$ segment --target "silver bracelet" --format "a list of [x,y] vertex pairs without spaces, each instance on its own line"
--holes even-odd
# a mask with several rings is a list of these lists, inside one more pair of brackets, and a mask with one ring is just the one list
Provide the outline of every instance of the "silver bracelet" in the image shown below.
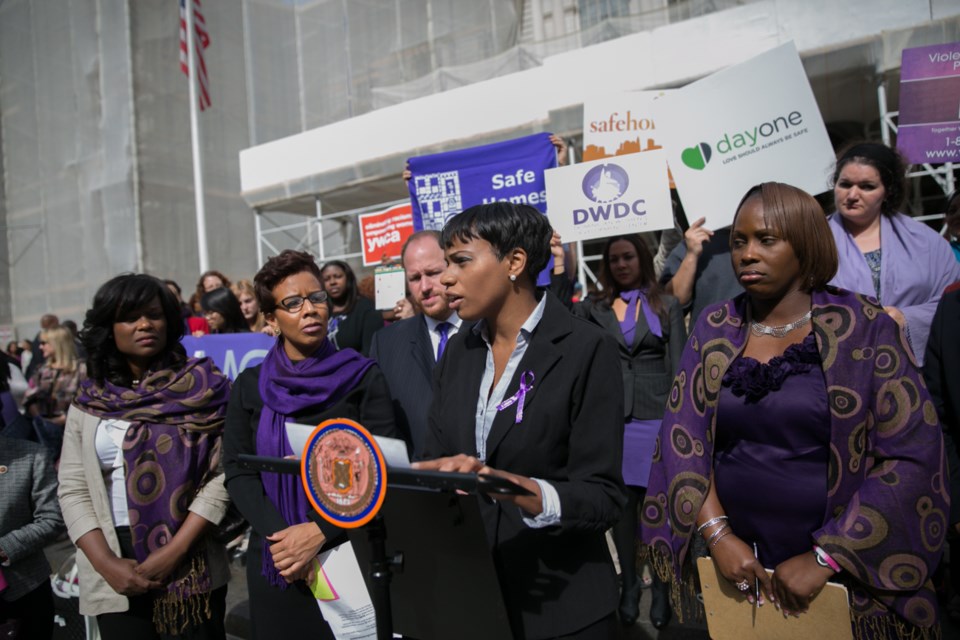
[[711,548],[715,547],[718,542],[727,535],[728,535],[733,532],[732,531],[731,529],[727,528],[722,535],[721,535],[709,545]]
[[732,532],[732,530],[728,524],[725,524],[714,532],[712,534],[707,541],[707,545],[713,546],[714,541],[722,537],[722,532]]
[[721,521],[728,520],[728,518],[726,515],[723,515],[712,518],[698,527],[697,532],[699,535],[706,528]]

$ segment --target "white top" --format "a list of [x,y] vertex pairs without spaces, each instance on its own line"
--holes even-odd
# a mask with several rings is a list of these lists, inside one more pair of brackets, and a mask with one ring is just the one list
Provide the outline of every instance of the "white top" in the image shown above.
[[107,493],[110,500],[114,526],[129,526],[129,515],[126,495],[123,452],[122,446],[125,435],[131,423],[117,419],[102,419],[97,428],[95,440],[95,446]]

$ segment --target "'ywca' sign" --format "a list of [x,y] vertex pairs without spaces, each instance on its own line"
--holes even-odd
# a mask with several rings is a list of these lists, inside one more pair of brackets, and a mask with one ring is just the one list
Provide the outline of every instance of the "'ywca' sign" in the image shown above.
[[200,337],[185,336],[181,341],[188,355],[192,357],[210,357],[221,371],[233,381],[245,369],[259,364],[276,341],[276,338],[260,333],[235,333],[233,334],[207,335]]

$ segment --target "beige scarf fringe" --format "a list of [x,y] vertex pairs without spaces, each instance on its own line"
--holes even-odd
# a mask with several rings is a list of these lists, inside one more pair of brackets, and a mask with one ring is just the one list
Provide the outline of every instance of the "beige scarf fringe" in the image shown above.
[[199,626],[212,617],[210,606],[210,579],[203,553],[195,551],[190,562],[190,568],[186,575],[175,582],[175,589],[166,591],[162,596],[155,599],[153,613],[153,623],[159,634],[180,635],[190,626]]

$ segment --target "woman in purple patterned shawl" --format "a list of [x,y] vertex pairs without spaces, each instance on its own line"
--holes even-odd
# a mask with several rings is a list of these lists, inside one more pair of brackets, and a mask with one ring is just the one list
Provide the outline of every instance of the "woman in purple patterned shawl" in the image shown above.
[[68,414],[59,473],[59,498],[70,537],[78,547],[77,562],[81,587],[80,613],[97,616],[100,634],[105,640],[132,638],[224,639],[225,598],[229,569],[224,549],[207,534],[223,516],[229,503],[220,466],[221,441],[230,385],[228,379],[207,359],[188,358],[179,342],[184,330],[178,303],[162,282],[152,276],[127,274],[111,279],[98,290],[84,323],[81,338],[87,350],[87,375]]
[[327,337],[330,308],[314,258],[305,252],[286,250],[268,260],[253,279],[260,310],[279,339],[260,365],[244,370],[235,381],[229,405],[224,443],[224,464],[228,492],[252,528],[246,564],[253,638],[334,638],[307,583],[314,556],[345,541],[345,532],[318,517],[308,502],[298,476],[244,470],[239,463],[240,453],[282,458],[295,454],[284,432],[287,421],[315,425],[333,417],[356,420],[375,435],[395,437],[392,406],[384,377],[374,362],[350,348],[337,350]]
[[673,581],[672,599],[676,612],[693,609],[692,544],[708,551],[721,573],[752,603],[750,592],[755,578],[762,583],[762,598],[787,613],[801,616],[829,581],[844,583],[851,591],[851,622],[856,638],[938,638],[940,620],[930,577],[939,560],[945,530],[948,499],[942,442],[937,415],[902,330],[871,298],[827,286],[837,267],[836,249],[822,211],[810,195],[787,185],[768,183],[750,189],[738,208],[731,234],[732,264],[746,293],[704,311],[692,332],[669,397],[642,511],[642,537],[660,575]]

